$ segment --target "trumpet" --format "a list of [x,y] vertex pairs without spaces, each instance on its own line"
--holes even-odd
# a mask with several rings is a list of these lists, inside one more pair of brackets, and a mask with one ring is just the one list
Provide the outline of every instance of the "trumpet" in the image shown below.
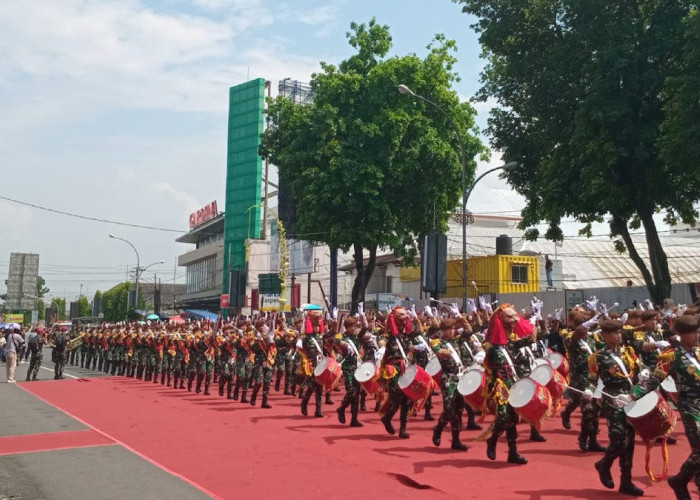
[[84,336],[80,336],[73,339],[69,340],[66,346],[66,351],[71,351],[79,347],[83,344],[84,340]]

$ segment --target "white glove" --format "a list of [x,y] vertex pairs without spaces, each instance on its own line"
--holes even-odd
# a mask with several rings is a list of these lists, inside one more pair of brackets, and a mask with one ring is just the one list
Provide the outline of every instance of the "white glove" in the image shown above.
[[433,317],[433,313],[431,307],[428,305],[427,304],[424,308],[424,312],[426,316],[431,318]]
[[296,342],[296,348],[301,349],[303,348],[303,342],[301,338],[298,338]]
[[592,399],[593,395],[593,393],[590,389],[586,389],[582,395],[584,399],[588,400],[587,401]]
[[678,316],[679,316],[683,315],[687,308],[687,305],[683,304],[682,304],[678,306],[677,315]]
[[421,343],[417,344],[416,343],[413,347],[415,351],[417,351],[421,352],[426,351],[427,348],[425,344]]
[[418,317],[415,308],[415,304],[413,304],[409,310],[410,315],[413,319],[417,319]]
[[652,311],[654,308],[653,303],[648,299],[646,299],[642,304],[645,310]]
[[435,307],[432,308],[433,316],[433,317],[437,317],[439,313],[438,314],[438,309]]
[[538,344],[536,343],[532,343],[530,347],[530,349],[534,352],[536,352],[538,348]]
[[479,309],[484,310],[486,310],[486,305],[485,298],[481,295],[478,297]]
[[633,401],[633,397],[628,394],[621,394],[615,397],[615,404],[620,408],[624,407]]
[[476,362],[477,363],[481,365],[484,361],[485,360],[486,352],[482,350],[475,354],[474,359]]
[[493,314],[493,310],[491,304],[489,303],[485,303],[485,308],[488,314],[491,315]]
[[555,310],[555,319],[559,321],[561,323],[565,323],[564,310],[563,308],[560,308]]
[[601,316],[607,317],[608,312],[606,304],[602,303],[600,305]]
[[641,384],[646,384],[648,381],[650,377],[650,371],[646,368],[641,370],[638,376],[638,382]]
[[530,317],[529,320],[532,325],[535,326],[537,322],[537,316],[534,312]]
[[588,320],[581,325],[583,327],[587,329],[589,329],[593,326],[598,322],[598,320],[597,316],[594,316],[594,317]]
[[333,320],[337,320],[338,316],[338,308],[336,307],[335,306],[332,310],[332,316],[331,316]]
[[472,343],[473,343],[474,347],[478,348],[482,347],[482,344],[478,338],[474,335]]
[[461,315],[458,307],[456,303],[452,303],[450,307],[450,312],[456,317],[460,317]]
[[620,319],[620,321],[624,324],[622,325],[626,324],[628,317],[628,313],[626,312],[624,313],[623,313]]
[[358,302],[357,307],[357,314],[361,315],[360,316],[364,315],[364,303],[362,302]]
[[588,309],[595,312],[597,311],[597,305],[598,301],[595,295],[586,300],[585,302]]
[[662,349],[662,350],[667,348],[670,347],[670,343],[668,341],[662,340],[661,341],[657,341],[656,340],[655,345],[657,349]]
[[468,314],[472,314],[476,312],[477,310],[476,305],[474,299],[468,298],[467,301],[467,312]]
[[274,341],[275,334],[273,333],[275,332],[269,332],[267,336],[268,340],[270,343]]

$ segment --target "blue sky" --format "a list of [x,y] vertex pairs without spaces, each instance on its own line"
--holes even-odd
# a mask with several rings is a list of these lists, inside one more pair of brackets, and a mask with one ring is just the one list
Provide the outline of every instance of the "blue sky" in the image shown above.
[[[51,0],[0,1],[0,155],[2,162],[0,196],[91,217],[186,231],[189,213],[216,199],[223,207],[228,87],[262,76],[274,84],[286,77],[308,82],[321,60],[337,64],[352,52],[344,37],[351,21],[366,22],[373,18],[390,26],[394,43],[392,54],[426,54],[425,48],[437,32],[457,41],[461,82],[455,87],[464,100],[470,98],[478,87],[480,49],[469,18],[450,0],[271,1],[267,0]],[[0,200],[0,275],[6,275],[10,252],[32,252],[41,254],[41,271],[54,295],[74,300],[81,290],[91,297],[97,289],[105,290],[126,277],[127,267],[136,265],[133,252],[126,244],[107,238],[108,232],[130,240],[139,250],[142,266],[165,259],[166,264],[151,267],[164,282],[183,275],[183,269],[175,269],[175,257],[191,247],[174,242],[177,233],[143,230],[72,218]],[[513,213],[522,206],[522,200],[495,178],[485,178],[469,200],[471,211]],[[478,124],[485,125],[487,105],[478,105]]]

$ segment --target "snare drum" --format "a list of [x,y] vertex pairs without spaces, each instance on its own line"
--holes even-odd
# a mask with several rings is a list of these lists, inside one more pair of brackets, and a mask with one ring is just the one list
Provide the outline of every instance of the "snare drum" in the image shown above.
[[406,368],[405,372],[399,377],[398,385],[402,392],[411,399],[415,401],[426,398],[431,394],[433,387],[433,382],[429,374],[422,368],[416,364],[412,364]]
[[559,372],[553,369],[551,365],[547,363],[538,366],[532,370],[530,377],[548,389],[553,400],[556,400],[563,396],[566,385],[564,378]]
[[374,362],[370,361],[363,362],[355,371],[354,374],[355,379],[363,388],[368,394],[374,394],[379,390],[380,386],[378,380],[378,367]]
[[548,360],[554,369],[558,371],[564,378],[568,377],[570,370],[570,366],[568,361],[564,355],[558,352],[554,352],[548,356]]
[[338,384],[342,376],[342,369],[340,364],[334,359],[329,357],[325,357],[320,360],[315,368],[314,373],[316,381],[320,384],[327,390],[334,389]]
[[484,390],[486,386],[486,375],[483,369],[470,369],[464,373],[460,379],[457,386],[457,391],[463,396],[465,401],[472,407],[476,409],[479,409],[483,407],[485,399],[484,394]]
[[668,396],[674,403],[678,403],[678,391],[674,379],[669,376],[661,383],[661,388],[665,391]]
[[629,422],[635,429],[640,437],[645,440],[650,441],[662,436],[669,434],[674,428],[676,423],[676,416],[658,391],[653,391],[639,399],[631,402],[624,407],[625,414]]
[[546,387],[531,378],[524,378],[519,380],[511,387],[508,401],[518,414],[526,420],[532,423],[537,423],[544,417],[551,407],[552,403],[551,395]]
[[437,355],[430,359],[426,366],[425,370],[433,379],[439,386],[440,384],[442,369],[441,365],[437,356]]

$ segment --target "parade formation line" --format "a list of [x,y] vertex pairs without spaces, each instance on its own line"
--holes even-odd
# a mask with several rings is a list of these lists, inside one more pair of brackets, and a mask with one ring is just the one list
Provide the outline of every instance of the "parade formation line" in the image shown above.
[[[593,465],[601,454],[579,452],[576,442],[579,417],[572,417],[572,430],[564,430],[558,418],[545,422],[543,433],[549,440],[545,443],[528,442],[529,428],[520,424],[520,452],[531,460],[524,466],[508,464],[506,442],[499,443],[496,462],[485,457],[485,443],[473,441],[480,431],[463,431],[463,441],[471,447],[465,452],[452,451],[447,444],[435,448],[430,441],[433,423],[415,417],[409,420],[410,439],[403,440],[386,433],[376,414],[362,411],[360,418],[365,427],[353,428],[338,423],[335,410],[343,393],[333,393],[334,405],[324,405],[324,419],[300,415],[298,398],[271,392],[272,409],[267,410],[216,396],[206,396],[121,376],[87,379],[26,383],[18,384],[24,389],[83,423],[107,439],[121,445],[214,498],[319,498],[339,495],[349,499],[398,494],[404,499],[477,498],[520,499],[541,499],[624,498],[619,493],[601,488]],[[639,441],[633,469],[634,480],[645,490],[645,498],[667,499],[672,492],[666,483],[652,484],[645,473],[643,447]],[[676,470],[690,452],[680,424],[674,434],[680,444],[670,447],[670,470]],[[607,444],[607,429],[601,420],[600,443]],[[660,466],[660,452],[655,449],[653,457]],[[441,403],[437,401],[434,413],[439,414]]]

